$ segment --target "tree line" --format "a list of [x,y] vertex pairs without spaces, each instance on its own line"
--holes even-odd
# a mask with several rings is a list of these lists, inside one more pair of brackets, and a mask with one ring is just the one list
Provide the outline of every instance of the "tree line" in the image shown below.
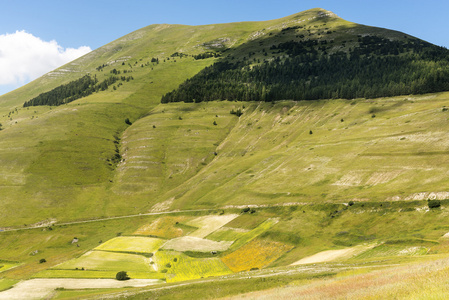
[[164,95],[161,100],[162,103],[183,101],[188,102],[197,102],[218,100],[265,101],[287,100],[307,100],[341,98],[345,99],[386,97],[409,94],[419,94],[444,91],[449,91],[449,50],[417,39],[391,40],[375,36],[358,36],[358,47],[349,48],[347,52],[327,53],[324,43],[316,41],[294,41],[277,44],[270,49],[279,55],[260,64],[247,60],[233,61],[229,59],[223,59],[206,68],[180,85],[178,89]]
[[24,103],[23,107],[44,105],[55,106],[62,105],[90,95],[92,93],[106,90],[111,85],[119,81],[126,81],[133,80],[133,76],[111,76],[104,80],[99,82],[96,76],[92,78],[90,75],[86,75],[78,79],[57,87],[48,92],[43,93],[32,99]]

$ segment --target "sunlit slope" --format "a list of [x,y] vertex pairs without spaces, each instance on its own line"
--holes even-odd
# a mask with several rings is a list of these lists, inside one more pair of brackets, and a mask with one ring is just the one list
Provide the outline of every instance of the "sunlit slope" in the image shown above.
[[[354,191],[352,198],[367,196],[370,189],[338,183],[347,181],[340,172],[352,172],[348,176],[361,177],[361,182],[368,182],[372,172],[358,169],[363,166],[372,167],[371,160],[389,161],[387,156],[368,156],[362,160],[360,155],[371,142],[373,126],[386,127],[381,135],[399,134],[391,122],[381,123],[383,112],[374,119],[368,112],[370,105],[357,101],[354,107],[345,102],[320,102],[300,103],[296,109],[291,104],[279,103],[273,107],[269,104],[247,103],[242,117],[229,114],[230,110],[243,107],[241,103],[220,102],[205,104],[186,104],[160,105],[162,96],[218,59],[212,58],[196,60],[191,56],[211,51],[238,59],[252,52],[263,59],[263,48],[295,38],[294,31],[282,29],[300,24],[310,26],[310,35],[319,38],[321,29],[332,31],[328,36],[349,48],[357,35],[366,32],[378,34],[391,39],[402,39],[405,35],[398,32],[358,25],[341,19],[330,12],[320,9],[314,9],[277,20],[196,26],[172,25],[152,25],[136,31],[90,53],[0,98],[0,185],[0,227],[33,223],[51,218],[59,221],[138,213],[156,210],[199,206],[256,203],[275,203],[289,201],[341,200],[344,193]],[[79,78],[88,73],[104,81],[114,69],[134,79],[59,107],[40,106],[23,108],[23,103],[42,93]],[[409,194],[410,188],[404,184],[387,191],[374,179],[377,184],[370,188],[378,191],[376,200],[386,196]],[[403,176],[408,183],[415,182],[407,174],[425,176],[436,170],[396,174],[397,169],[379,171],[395,182]],[[401,123],[406,128],[417,130],[435,129],[436,120],[430,111],[422,129],[415,128],[419,123]],[[427,183],[426,190],[437,191],[438,181]],[[434,109],[445,104],[444,96],[434,103]],[[404,107],[414,110],[416,106],[405,106],[391,111],[403,112]],[[417,155],[418,164],[429,156]],[[171,55],[177,52],[191,55],[182,57]],[[407,140],[400,145],[416,146]],[[359,165],[350,165],[359,157]],[[416,191],[424,191],[417,185],[413,185]],[[343,137],[352,142],[341,143]],[[340,114],[346,119],[340,123]],[[156,57],[160,63],[151,62]],[[118,153],[122,159],[114,159]],[[133,125],[125,123],[128,118]]]
[[[120,146],[120,135],[127,126],[124,119],[137,120],[147,109],[128,102],[127,98],[120,100],[119,92],[105,91],[79,101],[55,108],[40,108],[20,109],[16,113],[18,122],[0,132],[2,152],[0,156],[2,163],[0,167],[2,176],[2,204],[3,217],[7,219],[13,216],[18,224],[50,218],[90,218],[108,214],[108,204],[114,205],[108,191],[117,165],[112,160]],[[149,102],[147,107],[151,109],[151,101],[156,102],[157,98],[150,93],[154,92],[157,96],[160,86],[156,81],[148,87],[144,79],[139,79],[136,75],[133,85],[138,88],[134,95],[141,93],[149,96],[134,96]],[[160,74],[164,75],[178,72],[183,63],[181,62],[176,65],[161,66]],[[185,77],[195,72],[195,66],[189,65],[184,74]],[[163,82],[162,85],[175,85],[177,81],[174,73],[171,82]],[[198,64],[198,68],[202,68],[202,62]],[[126,94],[126,84],[122,92]]]
[[115,194],[139,197],[147,196],[147,202],[154,205],[154,199],[163,193],[168,191],[187,181],[215,158],[217,147],[226,137],[239,118],[229,114],[229,103],[219,103],[215,105],[201,104],[182,104],[160,105],[151,111],[149,116],[140,120],[124,132],[122,143],[122,150],[124,159],[118,166],[112,190]]
[[[274,104],[244,103],[247,107],[232,131],[218,147],[216,158],[190,180],[169,192],[161,200],[174,198],[174,208],[201,207],[252,204],[257,205],[296,202],[316,203],[323,201],[347,202],[351,200],[364,201],[447,199],[448,193],[446,188],[448,169],[445,164],[449,158],[448,143],[445,137],[448,127],[448,113],[444,107],[449,105],[449,95],[445,93],[418,97],[401,97],[371,100],[302,102],[281,102]],[[226,103],[214,102],[211,106]]]

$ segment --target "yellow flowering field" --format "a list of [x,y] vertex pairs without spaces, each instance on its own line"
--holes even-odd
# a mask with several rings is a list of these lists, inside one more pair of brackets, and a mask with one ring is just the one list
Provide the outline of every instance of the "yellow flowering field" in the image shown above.
[[288,245],[278,242],[255,239],[235,251],[221,258],[222,261],[234,272],[247,271],[256,268],[261,269],[277,259],[285,253],[293,248],[293,246]]
[[150,253],[157,251],[166,241],[161,239],[148,237],[117,237],[109,240],[95,248],[95,250],[113,251],[120,252]]

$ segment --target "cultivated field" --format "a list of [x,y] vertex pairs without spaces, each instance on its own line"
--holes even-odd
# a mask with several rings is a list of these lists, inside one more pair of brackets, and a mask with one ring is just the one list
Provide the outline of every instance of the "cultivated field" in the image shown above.
[[181,252],[187,251],[200,252],[223,251],[227,250],[232,245],[233,241],[218,241],[218,242],[206,239],[199,238],[190,236],[185,237],[177,238],[171,240],[164,244],[163,249],[167,249],[174,250]]
[[150,260],[142,255],[138,255],[123,253],[100,251],[91,251],[78,258],[74,259],[56,266],[55,269],[70,270],[82,269],[91,270],[113,271],[117,272],[123,270],[142,272],[153,272],[153,269],[149,266]]
[[252,269],[260,269],[265,267],[285,253],[293,248],[293,246],[287,245],[281,243],[261,240],[254,239],[242,247],[231,253],[221,258],[222,260],[233,272],[248,271]]
[[55,289],[99,289],[131,287],[142,287],[161,283],[161,281],[153,279],[133,279],[126,281],[120,281],[109,279],[31,279],[33,280],[23,281],[19,283],[13,288],[4,292],[0,293],[0,299],[5,300],[11,300],[15,299],[19,300],[24,299],[36,300],[51,297]]
[[[188,235],[167,240],[139,235],[113,237],[79,257],[55,265],[35,264],[43,270],[33,275],[34,278],[51,279],[113,279],[118,271],[126,270],[129,276],[134,279],[153,279],[159,282],[177,283],[189,280],[203,280],[217,277],[219,281],[236,276],[256,276],[252,272],[262,272],[259,283],[250,289],[237,290],[218,295],[230,295],[249,290],[279,286],[274,280],[261,280],[270,274],[276,278],[282,274],[303,274],[302,268],[308,270],[316,268],[316,274],[329,274],[333,261],[338,261],[339,276],[348,276],[346,272],[359,266],[366,268],[364,274],[385,266],[385,261],[406,263],[428,259],[432,259],[430,255],[446,255],[448,240],[443,237],[448,231],[448,227],[434,228],[430,221],[438,222],[446,219],[448,213],[445,208],[438,210],[408,210],[398,216],[395,206],[400,207],[401,203],[383,203],[381,209],[357,204],[350,206],[320,205],[312,206],[308,205],[265,208],[257,208],[255,213],[242,212],[235,218],[236,214],[210,215],[192,218],[186,216],[186,222],[196,220],[197,230],[191,233],[200,232],[205,227],[209,233],[204,239]],[[329,244],[311,243],[317,234],[322,234],[320,240],[343,244],[356,243],[351,247],[336,249]],[[369,244],[358,240],[362,230],[366,230],[365,236],[370,238],[370,231],[375,230],[380,240]],[[136,217],[140,220],[126,230],[130,233],[134,233],[145,224],[155,224],[142,217]],[[62,292],[59,295],[99,295],[101,290],[90,291]],[[380,217],[389,221],[373,229],[366,223]],[[0,286],[4,289],[11,288],[18,281],[1,279]],[[406,238],[412,230],[426,235],[429,239]],[[55,227],[52,231],[40,231],[43,236],[50,236],[62,228]],[[391,239],[390,228],[394,226],[397,238]],[[171,226],[181,227],[186,226],[180,219]],[[210,226],[203,220],[215,220],[221,221]],[[348,225],[353,216],[357,216],[358,223]],[[23,266],[4,271],[5,275]],[[216,283],[226,291],[227,287],[221,283]],[[113,220],[110,225],[115,227],[118,220]],[[390,239],[381,240],[383,234]],[[97,229],[103,226],[90,225]],[[284,294],[289,289],[278,291]],[[165,228],[166,232],[171,232],[171,228]],[[81,235],[79,243],[83,244],[83,239]],[[359,273],[348,273],[351,277]],[[69,243],[70,239],[65,239],[65,244]],[[286,264],[294,264],[285,269]],[[106,226],[105,232],[111,232]],[[78,249],[75,244],[70,246]],[[224,221],[232,219],[231,223]],[[176,218],[180,217],[178,212]]]
[[208,216],[200,217],[190,221],[186,223],[186,225],[198,227],[199,229],[189,234],[190,236],[195,237],[202,238],[217,230],[231,221],[239,215],[229,214],[231,215]]
[[157,219],[150,224],[145,225],[141,227],[135,232],[132,234],[137,235],[146,235],[155,236],[167,239],[171,239],[183,236],[194,230],[198,229],[195,227],[190,228],[185,225],[181,227],[178,223],[184,223],[191,218],[184,216],[165,216]]
[[158,250],[166,241],[166,240],[148,237],[116,237],[106,242],[95,248],[95,250],[99,250],[117,252],[124,252],[147,253],[152,253]]
[[209,235],[205,238],[216,241],[234,241],[238,239],[244,235],[245,233],[249,231],[249,230],[238,228],[234,228],[222,227]]
[[229,250],[229,252],[236,250],[241,247],[245,245],[254,239],[268,230],[277,223],[278,223],[278,219],[268,219],[252,230],[245,233],[240,236],[231,246]]
[[166,250],[167,251],[158,251],[155,256],[155,261],[158,265],[158,269],[167,274],[166,277],[167,282],[172,282],[203,278],[214,276],[219,276],[233,273],[219,258],[193,258],[179,252]]

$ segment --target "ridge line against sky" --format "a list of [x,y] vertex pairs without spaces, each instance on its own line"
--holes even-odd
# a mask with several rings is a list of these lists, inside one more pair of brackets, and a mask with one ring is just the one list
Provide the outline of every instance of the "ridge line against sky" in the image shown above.
[[[306,10],[318,7],[332,11],[345,20],[366,25],[381,27],[404,32],[440,46],[449,47],[449,36],[444,32],[449,26],[449,19],[446,15],[449,10],[449,0],[383,0],[371,1],[349,0],[280,0],[274,1],[258,0],[230,0],[219,2],[200,0],[193,1],[169,0],[164,1],[142,0],[119,1],[115,0],[81,0],[75,1],[43,0],[39,1],[31,0],[0,0],[1,5],[0,16],[0,95],[18,87],[88,52],[136,30],[152,24],[171,24],[200,25],[246,21],[262,21],[282,18]],[[26,44],[21,50],[13,47],[12,36]],[[7,56],[12,51],[15,55]]]

